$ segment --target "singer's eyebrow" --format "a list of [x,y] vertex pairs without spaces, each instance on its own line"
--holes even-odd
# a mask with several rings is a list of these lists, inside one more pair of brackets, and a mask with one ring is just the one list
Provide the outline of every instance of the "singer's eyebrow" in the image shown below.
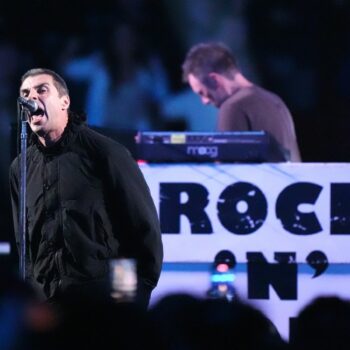
[[29,89],[20,89],[20,94],[22,95],[28,93],[29,93]]
[[[41,83],[33,87],[37,90],[44,86],[49,86],[49,83],[47,82],[43,82],[45,83]],[[29,93],[30,89],[24,88],[25,89],[20,89],[20,94],[24,94]]]

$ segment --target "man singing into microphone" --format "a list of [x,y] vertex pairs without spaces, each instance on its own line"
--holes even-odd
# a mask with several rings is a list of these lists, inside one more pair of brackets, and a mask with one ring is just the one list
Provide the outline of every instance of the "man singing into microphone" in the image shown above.
[[[47,69],[30,69],[21,79],[20,96],[24,98],[21,105],[29,110],[28,124],[33,132],[27,152],[27,164],[26,229],[27,233],[26,262],[26,279],[49,301],[57,301],[68,292],[93,294],[108,289],[109,279],[109,260],[120,257],[136,259],[137,264],[138,286],[135,300],[147,307],[152,290],[157,284],[161,270],[163,254],[160,229],[156,210],[147,185],[139,168],[127,150],[120,144],[88,128],[81,117],[70,111],[70,97],[65,81],[56,73]],[[11,164],[10,173],[11,196],[16,239],[18,247],[21,239],[18,229],[19,193],[19,162],[17,157]]]

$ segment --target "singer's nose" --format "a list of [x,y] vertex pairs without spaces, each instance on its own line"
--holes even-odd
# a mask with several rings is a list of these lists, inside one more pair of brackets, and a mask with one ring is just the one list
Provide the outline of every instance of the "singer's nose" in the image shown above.
[[35,89],[31,89],[29,94],[28,94],[27,98],[33,100],[37,100],[38,98],[38,94],[36,90]]

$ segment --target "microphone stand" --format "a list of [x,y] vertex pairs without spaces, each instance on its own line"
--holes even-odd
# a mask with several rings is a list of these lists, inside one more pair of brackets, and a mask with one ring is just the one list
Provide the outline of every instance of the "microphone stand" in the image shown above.
[[27,121],[29,116],[29,112],[26,108],[21,108],[18,106],[20,109],[21,131],[20,135],[21,143],[20,171],[20,180],[19,213],[19,218],[18,216],[19,224],[20,252],[20,276],[24,281],[26,277],[26,195],[27,185],[26,181],[27,175]]

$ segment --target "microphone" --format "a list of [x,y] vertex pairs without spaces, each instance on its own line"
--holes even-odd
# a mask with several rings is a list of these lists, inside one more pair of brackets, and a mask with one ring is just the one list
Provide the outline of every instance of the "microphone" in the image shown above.
[[33,100],[28,99],[28,100],[20,96],[19,96],[17,100],[20,105],[24,108],[25,108],[31,113],[32,113],[36,112],[39,108],[38,104]]

